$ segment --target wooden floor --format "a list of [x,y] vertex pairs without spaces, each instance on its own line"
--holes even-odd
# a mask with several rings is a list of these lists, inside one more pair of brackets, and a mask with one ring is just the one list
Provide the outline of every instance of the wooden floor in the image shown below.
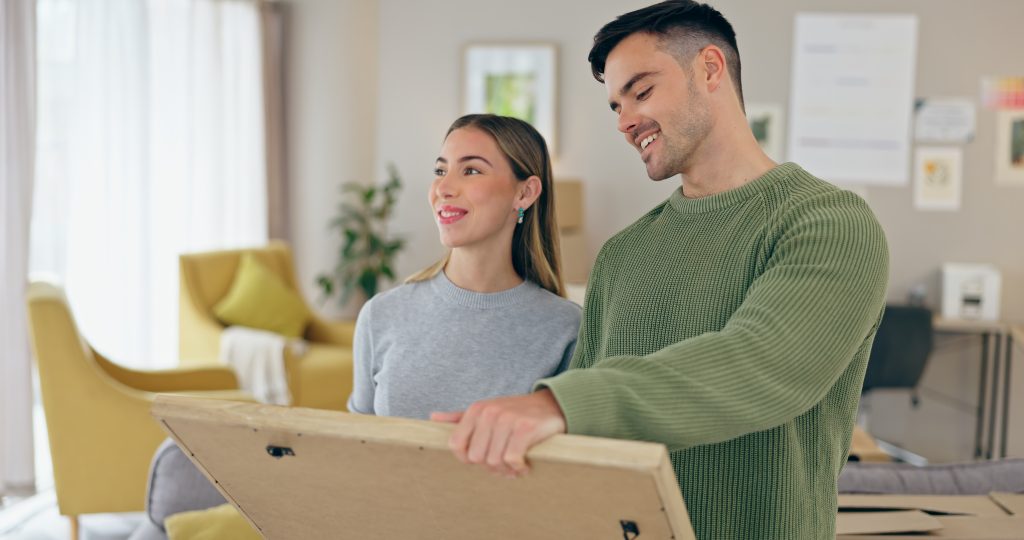
[[[58,514],[55,496],[52,489],[32,497],[10,502],[0,511],[0,540],[68,540],[70,533],[70,527],[68,519]],[[145,518],[144,513],[132,513],[128,514],[98,514],[80,517],[80,540],[126,540]]]
[[[0,540],[68,540],[70,536],[70,527],[68,519],[58,514],[53,486],[53,477],[42,405],[37,402],[34,408],[34,442],[36,478],[40,493],[28,496],[8,496],[0,499]],[[145,517],[143,513],[133,514],[100,514],[83,516],[80,520],[81,540],[123,540],[128,538],[132,532]],[[38,389],[34,395],[39,396]]]

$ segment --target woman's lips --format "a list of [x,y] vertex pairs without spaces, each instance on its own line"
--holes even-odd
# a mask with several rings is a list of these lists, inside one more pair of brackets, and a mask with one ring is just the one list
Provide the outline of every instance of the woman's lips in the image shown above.
[[467,210],[461,208],[445,205],[437,213],[438,222],[442,225],[450,225],[460,220],[468,214]]

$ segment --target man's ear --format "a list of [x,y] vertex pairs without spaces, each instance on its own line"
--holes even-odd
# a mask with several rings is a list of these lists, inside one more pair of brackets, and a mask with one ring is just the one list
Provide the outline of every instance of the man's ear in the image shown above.
[[516,199],[516,207],[525,209],[531,207],[539,198],[543,190],[542,183],[539,177],[534,175],[519,183],[519,192]]
[[714,45],[709,45],[698,53],[698,63],[702,70],[704,77],[704,83],[708,92],[715,92],[725,79],[727,71],[726,59],[722,50],[718,47]]

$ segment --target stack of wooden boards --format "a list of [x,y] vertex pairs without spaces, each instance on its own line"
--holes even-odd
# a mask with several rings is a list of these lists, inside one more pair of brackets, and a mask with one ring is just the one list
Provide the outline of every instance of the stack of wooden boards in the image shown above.
[[837,525],[837,538],[843,540],[919,540],[927,538],[938,538],[968,540],[1024,540],[1024,494],[991,493],[987,495],[957,496],[939,495],[840,495]]

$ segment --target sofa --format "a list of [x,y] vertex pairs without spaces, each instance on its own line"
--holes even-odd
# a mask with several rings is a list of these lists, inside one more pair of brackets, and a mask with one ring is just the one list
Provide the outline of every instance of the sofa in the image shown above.
[[[215,305],[229,293],[243,257],[249,254],[262,266],[281,279],[296,294],[300,296],[290,250],[283,242],[272,242],[266,247],[185,254],[180,256],[179,321],[179,353],[182,366],[209,366],[221,364],[219,355],[221,334],[227,327],[214,314]],[[352,389],[352,349],[354,321],[327,321],[307,307],[309,318],[301,337],[309,344],[304,354],[298,355],[289,349],[285,351],[285,370],[293,406],[345,411],[348,397]]]
[[78,536],[78,516],[83,514],[139,511],[143,509],[147,468],[154,451],[166,435],[149,413],[156,393],[185,393],[210,398],[251,401],[251,396],[239,390],[236,376],[229,368],[221,366],[202,366],[165,370],[133,370],[106,358],[92,347],[80,333],[62,287],[52,283],[34,280],[29,286],[27,304],[33,356],[37,366],[51,454],[57,502],[60,513],[70,518],[72,539]]

